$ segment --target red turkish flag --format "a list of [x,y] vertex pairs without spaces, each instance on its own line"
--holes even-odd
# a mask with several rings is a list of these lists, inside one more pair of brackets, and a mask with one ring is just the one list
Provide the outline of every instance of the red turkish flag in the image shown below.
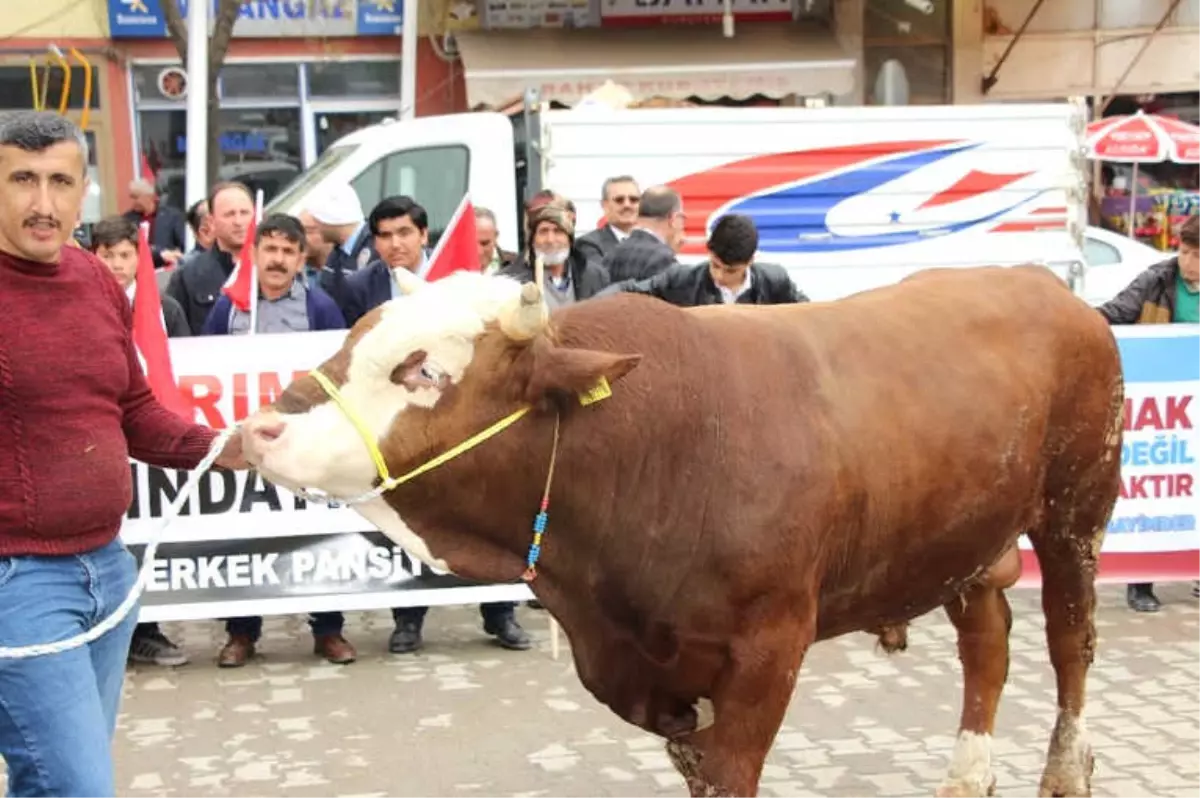
[[153,394],[163,406],[191,421],[194,414],[179,391],[172,368],[168,340],[151,252],[148,242],[147,223],[139,226],[138,260],[132,315],[133,319],[132,328],[133,340],[149,385]]
[[463,199],[449,222],[434,251],[429,258],[423,278],[429,283],[457,271],[481,271],[474,209],[468,193]]
[[242,312],[251,312],[252,300],[257,297],[257,276],[253,259],[257,220],[257,213],[249,225],[244,243],[233,271],[222,289],[223,293],[229,297],[233,305]]

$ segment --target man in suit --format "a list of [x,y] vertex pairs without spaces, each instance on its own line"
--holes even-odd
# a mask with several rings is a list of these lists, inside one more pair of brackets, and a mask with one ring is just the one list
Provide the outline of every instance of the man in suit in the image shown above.
[[182,258],[186,248],[186,221],[182,212],[163,203],[154,185],[145,180],[137,179],[130,182],[129,193],[132,208],[123,215],[136,225],[146,222],[150,225],[148,237],[155,267],[173,266]]
[[598,261],[588,259],[574,241],[574,220],[563,201],[555,200],[539,207],[528,215],[526,236],[527,244],[525,257],[501,271],[502,275],[512,277],[523,283],[534,281],[533,263],[540,256],[544,266],[544,296],[551,309],[575,303],[596,295],[610,283],[608,273]]
[[653,296],[681,307],[720,304],[775,304],[807,302],[808,298],[797,288],[785,270],[777,265],[756,263],[754,259],[758,244],[758,233],[753,220],[745,215],[731,214],[722,217],[715,226],[707,242],[710,257],[708,262],[692,266],[676,265],[647,280],[639,281],[629,280],[609,286],[601,295],[622,292],[638,293]]
[[640,198],[637,224],[626,239],[618,245],[603,262],[613,282],[648,279],[661,272],[665,271],[676,263],[676,254],[683,244],[684,216],[681,197],[675,190],[665,186],[655,186],[646,190]]
[[426,248],[428,244],[428,217],[425,209],[408,196],[393,196],[385,198],[372,210],[366,225],[380,256],[362,268],[347,276],[342,299],[337,300],[350,328],[372,309],[402,294],[399,287],[407,277],[401,271],[417,276],[422,274],[427,263]]
[[347,277],[379,257],[373,245],[373,237],[365,220],[361,204],[357,194],[349,183],[342,183],[322,192],[312,200],[306,211],[316,223],[322,237],[331,247],[328,258],[320,274],[319,286],[343,308],[346,299],[345,294]]
[[637,182],[630,176],[624,175],[607,178],[602,187],[602,207],[605,214],[605,223],[599,228],[580,237],[577,242],[577,246],[588,258],[601,262],[629,235],[637,222],[640,193]]

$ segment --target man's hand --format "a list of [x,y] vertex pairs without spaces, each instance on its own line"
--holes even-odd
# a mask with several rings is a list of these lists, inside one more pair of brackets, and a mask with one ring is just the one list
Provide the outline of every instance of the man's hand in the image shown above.
[[222,451],[214,462],[215,466],[231,470],[244,470],[250,468],[251,464],[244,458],[241,433],[237,432],[227,441]]
[[172,249],[172,250],[160,251],[160,256],[165,264],[174,265],[183,257],[183,253],[181,251]]

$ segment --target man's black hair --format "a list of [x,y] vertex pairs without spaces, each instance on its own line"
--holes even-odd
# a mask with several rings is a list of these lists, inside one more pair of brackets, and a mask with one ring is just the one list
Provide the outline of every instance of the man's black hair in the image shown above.
[[[192,204],[188,209],[186,215],[187,222],[194,234],[199,234],[204,215],[205,214],[201,214],[201,209],[207,205],[207,199],[201,199]],[[211,213],[211,206],[209,210]]]
[[749,216],[738,214],[728,214],[719,219],[707,241],[707,249],[724,264],[730,266],[746,264],[751,261],[758,247],[759,238],[755,223]]
[[258,226],[255,238],[256,247],[266,236],[278,235],[282,236],[291,243],[297,244],[300,250],[304,251],[306,247],[306,238],[302,223],[295,216],[279,213],[266,216]]
[[91,234],[90,249],[94,253],[101,247],[112,247],[124,241],[131,243],[136,247],[138,243],[138,228],[135,222],[120,215],[105,218],[95,223],[92,228]]
[[384,198],[372,209],[368,218],[369,231],[374,235],[379,235],[379,224],[383,221],[408,216],[418,230],[423,232],[428,229],[428,216],[426,210],[409,196],[397,195]]

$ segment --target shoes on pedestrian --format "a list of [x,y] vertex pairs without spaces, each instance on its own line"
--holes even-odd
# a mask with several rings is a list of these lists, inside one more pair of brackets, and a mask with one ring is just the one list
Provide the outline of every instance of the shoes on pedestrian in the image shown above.
[[1154,593],[1152,584],[1129,584],[1127,588],[1127,604],[1132,610],[1142,613],[1152,613],[1161,610],[1161,603]]
[[1200,580],[1198,580],[1193,583],[1192,596],[1196,598],[1200,598]]
[[248,660],[255,655],[255,642],[250,637],[243,635],[231,635],[228,641],[218,654],[217,663],[220,668],[232,668],[244,666]]
[[356,649],[339,633],[314,636],[314,654],[322,657],[333,664],[349,664],[356,660]]
[[396,627],[390,637],[388,647],[390,653],[399,654],[414,652],[421,648],[423,644],[421,624],[410,621],[401,621]]
[[526,650],[532,647],[531,638],[525,630],[519,625],[514,616],[506,615],[502,619],[488,620],[484,626],[484,632],[494,636],[502,647],[513,650]]
[[140,664],[147,664],[168,667],[175,667],[188,664],[189,659],[183,651],[158,630],[149,632],[136,633],[132,639],[128,656],[129,661]]

